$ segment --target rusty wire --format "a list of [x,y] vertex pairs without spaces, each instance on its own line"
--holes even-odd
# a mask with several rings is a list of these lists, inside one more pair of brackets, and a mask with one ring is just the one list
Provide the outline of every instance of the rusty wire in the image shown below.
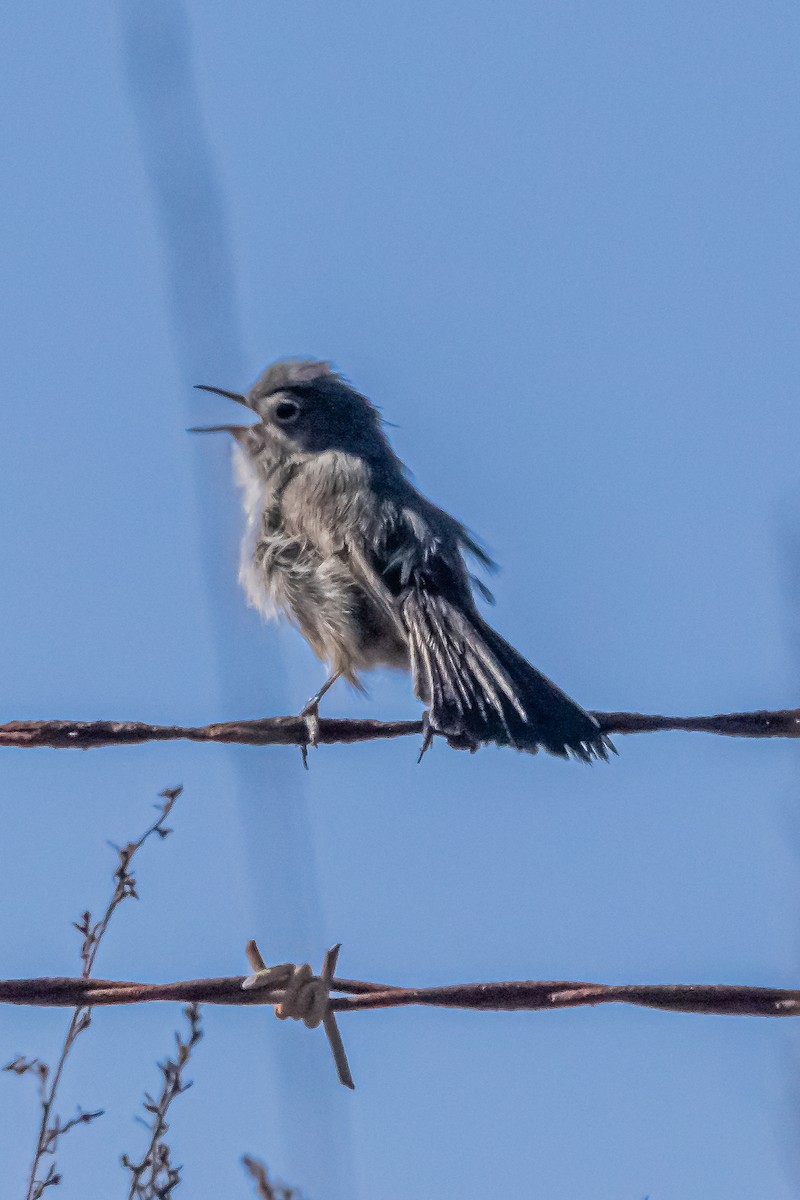
[[[410,988],[334,977],[332,984],[331,1011],[343,1012],[415,1005],[478,1010],[513,1011],[538,1011],[612,1003],[621,1003],[675,1012],[719,1015],[800,1016],[800,989],[780,989],[745,985],[659,984],[614,985],[572,981],[519,981],[472,983],[419,988]],[[62,1007],[89,1006],[93,1007],[160,1001],[230,1005],[275,1005],[281,1003],[282,991],[243,990],[244,975],[156,984],[130,981],[52,977],[0,981],[0,1003]]]
[[[198,742],[231,743],[254,745],[304,745],[308,739],[307,722],[300,716],[281,716],[267,718],[216,723],[203,726],[154,725],[143,722],[99,720],[89,721],[52,720],[12,721],[0,726],[0,746],[67,748],[87,749],[113,745],[131,745],[154,741],[188,740]],[[734,737],[761,738],[775,737],[800,738],[800,708],[720,714],[694,717],[676,717],[625,712],[594,712],[603,733],[613,735],[666,731],[702,732]],[[350,743],[423,734],[422,720],[388,721],[324,718],[319,721],[319,740],[321,744]]]

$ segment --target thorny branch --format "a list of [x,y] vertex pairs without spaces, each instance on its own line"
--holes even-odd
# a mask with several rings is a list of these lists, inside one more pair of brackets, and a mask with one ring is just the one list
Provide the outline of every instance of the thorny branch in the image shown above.
[[[88,1123],[102,1115],[102,1110],[87,1113],[79,1109],[76,1115],[65,1122],[53,1112],[59,1086],[68,1056],[77,1039],[91,1024],[91,1002],[78,996],[69,1004],[75,1006],[54,1071],[51,1076],[49,1065],[37,1059],[29,1060],[19,1056],[3,1068],[18,1075],[34,1073],[37,1079],[41,1112],[36,1144],[26,1194],[26,1200],[39,1200],[45,1190],[60,1183],[61,1179],[54,1160],[43,1178],[36,1178],[44,1155],[55,1155],[61,1137],[78,1125]],[[152,836],[167,837],[171,831],[165,821],[183,788],[177,787],[160,793],[164,803],[158,806],[158,816],[138,840],[116,848],[118,860],[114,875],[114,890],[103,914],[95,923],[86,910],[74,927],[82,936],[81,949],[82,973],[77,982],[90,991],[93,982],[90,977],[100,945],[114,911],[128,897],[138,898],[135,878],[131,871],[131,864],[135,855]]]
[[[67,748],[87,749],[113,745],[132,745],[152,741],[189,740],[199,742],[230,743],[254,745],[305,745],[309,739],[306,720],[295,715],[218,723],[202,726],[163,726],[131,721],[82,721],[56,720],[12,721],[0,726],[0,746]],[[773,737],[800,738],[800,709],[783,709],[721,714],[695,717],[675,717],[627,712],[593,712],[604,734],[615,735],[663,731],[705,732],[734,737],[763,738]],[[319,739],[320,744],[349,743],[423,734],[422,720],[389,721],[323,718],[319,722]]]

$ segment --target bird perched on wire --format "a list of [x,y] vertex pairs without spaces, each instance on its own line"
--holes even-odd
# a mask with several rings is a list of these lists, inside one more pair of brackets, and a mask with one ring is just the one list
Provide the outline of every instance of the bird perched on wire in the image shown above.
[[382,665],[410,670],[416,695],[425,705],[423,753],[436,733],[454,746],[472,749],[489,742],[535,753],[540,747],[561,758],[605,759],[613,748],[595,719],[535,668],[483,620],[474,602],[465,553],[487,568],[494,565],[463,525],[433,504],[414,487],[387,439],[377,408],[323,361],[285,360],[273,363],[244,395],[205,385],[199,387],[242,403],[259,418],[254,424],[215,426],[198,432],[228,430],[238,442],[237,473],[244,490],[247,529],[243,543],[240,576],[250,602],[268,616],[281,611],[298,627],[316,655],[330,666],[329,678],[304,709],[312,745],[317,739],[319,699],[340,676],[359,689],[359,673]]

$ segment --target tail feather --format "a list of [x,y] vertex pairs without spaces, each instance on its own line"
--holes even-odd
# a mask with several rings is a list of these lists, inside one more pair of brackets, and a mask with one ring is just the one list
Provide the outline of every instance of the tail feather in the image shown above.
[[420,589],[411,589],[402,603],[403,618],[406,626],[416,695],[429,707],[429,728],[463,746],[490,742],[534,753],[541,747],[554,755],[589,762],[596,758],[605,759],[615,749],[593,718],[527,661],[474,611],[466,613],[443,597]]

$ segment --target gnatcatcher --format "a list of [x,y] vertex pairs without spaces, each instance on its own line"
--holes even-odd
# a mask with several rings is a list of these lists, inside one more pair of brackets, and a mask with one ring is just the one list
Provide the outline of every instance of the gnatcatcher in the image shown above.
[[245,395],[199,385],[247,406],[259,419],[255,424],[210,427],[231,432],[238,446],[237,473],[244,490],[247,529],[243,543],[240,578],[250,601],[266,615],[281,611],[298,627],[316,655],[330,666],[330,678],[304,708],[311,743],[316,741],[319,699],[340,676],[359,689],[359,673],[381,665],[411,671],[415,693],[427,707],[423,752],[437,733],[457,747],[474,749],[485,742],[535,753],[540,747],[561,758],[606,759],[613,747],[593,718],[536,669],[484,621],[476,609],[464,552],[486,567],[494,565],[463,525],[430,502],[413,486],[384,434],[378,410],[325,362],[286,359],[272,364]]

